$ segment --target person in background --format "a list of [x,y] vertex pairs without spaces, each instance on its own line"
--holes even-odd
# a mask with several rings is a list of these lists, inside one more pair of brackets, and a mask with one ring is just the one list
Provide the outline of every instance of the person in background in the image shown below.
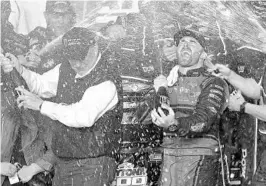
[[[204,186],[214,186],[218,184],[219,166],[219,119],[227,105],[228,87],[225,81],[210,74],[204,64],[208,60],[206,50],[205,38],[189,30],[181,30],[174,35],[175,46],[164,46],[164,53],[168,59],[172,60],[177,59],[177,64],[170,72],[167,78],[161,75],[154,80],[154,85],[156,90],[162,86],[167,88],[170,101],[170,106],[166,104],[162,104],[158,109],[154,109],[151,113],[153,123],[163,128],[164,132],[163,147],[163,157],[162,171],[160,181],[162,185],[189,186]],[[168,113],[164,112],[165,109]]]
[[[55,48],[51,50],[51,49],[44,55],[38,57],[38,51],[43,50],[46,46],[52,42],[57,38],[61,36],[73,27],[76,23],[76,14],[72,5],[70,1],[66,0],[60,1],[47,1],[46,6],[46,10],[44,14],[46,20],[47,26],[46,28],[40,27],[35,28],[33,31],[28,34],[29,40],[29,47],[36,59],[41,58],[41,64],[34,71],[41,74],[51,69],[65,60],[62,52],[61,51],[61,47],[55,44]],[[111,24],[104,28],[103,29],[103,35],[107,36],[110,41],[116,41],[121,38],[125,37],[125,30],[121,25],[115,24],[111,25]]]
[[[122,90],[121,80],[115,66],[116,63],[110,63],[115,59],[110,59],[108,52],[101,53],[97,42],[97,38],[94,33],[84,28],[74,27],[63,36],[62,41],[64,54],[67,60],[63,63],[58,65],[51,70],[41,75],[35,73],[22,67],[13,55],[12,63],[7,63],[3,66],[3,70],[7,73],[11,71],[14,65],[25,80],[31,92],[30,92],[19,86],[16,90],[22,93],[18,98],[18,106],[28,109],[40,111],[40,113],[50,118],[50,124],[53,128],[52,133],[52,150],[58,159],[56,162],[53,185],[94,185],[96,186],[109,185],[114,177],[116,166],[114,157],[120,148],[118,143],[120,136],[119,130],[122,117],[122,104],[121,100]],[[42,168],[35,164],[31,167],[32,171],[40,171]],[[53,97],[54,102],[48,101],[44,101],[39,97],[48,98]]]
[[[215,68],[212,69],[214,75],[225,79],[232,85],[234,86],[236,90],[230,96],[228,108],[232,111],[236,111],[241,113],[245,113],[250,115],[262,121],[259,124],[259,139],[258,143],[262,144],[258,150],[257,161],[258,162],[257,169],[255,176],[253,176],[253,184],[257,186],[265,185],[266,181],[266,143],[265,145],[266,139],[266,123],[265,125],[266,117],[266,113],[265,102],[266,96],[265,98],[266,79],[265,72],[262,77],[260,86],[254,79],[250,78],[245,78],[239,75],[226,66],[221,64],[215,64]],[[260,100],[260,104],[251,103],[246,101],[243,95],[249,98],[255,99],[256,100]],[[214,70],[218,70],[218,73],[215,73]]]
[[[53,40],[67,32],[71,28],[73,27],[76,22],[76,14],[72,5],[70,1],[66,0],[61,1],[46,1],[46,11],[44,12],[44,16],[47,24],[47,28],[41,27],[37,27],[32,31],[28,34],[29,40],[29,47],[33,54],[34,53],[37,59],[39,57],[37,53],[42,49],[49,43],[53,41]],[[64,57],[58,46],[53,50],[56,52],[51,52],[41,57],[41,63],[35,70],[36,72],[41,74],[51,69],[57,65],[64,61]]]
[[226,66],[221,64],[215,64],[215,68],[212,70],[219,70],[219,73],[212,73],[217,76],[225,79],[239,91],[232,94],[231,93],[229,104],[229,109],[233,110],[234,111],[240,111],[240,108],[241,104],[243,108],[245,112],[245,113],[249,114],[255,117],[264,121],[266,121],[266,111],[263,105],[258,105],[250,103],[245,102],[245,100],[241,94],[242,94],[250,98],[256,99],[260,99],[261,93],[263,93],[261,87],[254,79],[250,78],[246,78],[242,77],[236,73]]
[[[16,104],[16,97],[14,89],[14,80],[12,79],[10,74],[1,73],[1,161],[8,163],[3,163],[3,169],[13,167],[9,164],[14,156],[12,156],[13,151],[16,151],[17,148],[15,142],[17,139],[19,131],[19,127],[21,123],[21,116],[17,109]],[[28,47],[28,37],[21,34],[17,34],[13,29],[13,25],[8,21],[11,11],[10,1],[1,1],[1,54],[0,59],[2,64],[3,61],[9,61],[9,53],[15,54],[19,58],[24,55],[27,51]],[[22,153],[17,153],[15,159],[18,160],[23,159]],[[1,186],[5,179],[2,173],[1,178]],[[34,64],[22,63],[22,65],[29,66],[36,65]],[[1,70],[2,73],[2,67]]]
[[[11,53],[17,56],[20,58],[28,52],[29,48],[29,37],[25,35],[15,33],[13,25],[8,21],[11,12],[11,8],[10,1],[1,1],[1,53]],[[28,57],[29,61],[25,60],[20,60],[21,64],[27,67],[34,68],[35,68],[39,65],[40,61],[40,60],[36,59],[32,62],[30,59],[34,57],[29,54]]]

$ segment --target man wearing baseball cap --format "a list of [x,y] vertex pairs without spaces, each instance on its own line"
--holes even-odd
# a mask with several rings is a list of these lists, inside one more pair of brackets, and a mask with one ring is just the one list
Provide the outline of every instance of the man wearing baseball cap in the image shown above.
[[[156,90],[162,86],[167,88],[170,101],[170,106],[163,104],[158,109],[154,109],[151,113],[153,123],[163,128],[164,132],[164,137],[162,146],[164,155],[163,165],[161,171],[161,177],[160,181],[162,186],[185,186],[212,186],[219,185],[218,181],[219,169],[219,145],[218,141],[219,137],[219,117],[225,109],[228,89],[226,82],[219,78],[212,76],[207,70],[204,64],[209,60],[206,53],[206,43],[204,37],[189,30],[181,30],[174,35],[174,46],[169,48],[165,47],[164,51],[167,57],[172,60],[177,59],[177,64],[171,71],[167,78],[161,75],[154,80],[154,85]],[[168,110],[169,114],[164,113],[162,109]]]
[[[46,20],[47,26],[46,28],[38,27],[32,31],[29,35],[30,38],[29,45],[31,49],[39,51],[44,48],[47,44],[51,42],[55,39],[64,34],[73,27],[76,22],[76,14],[74,8],[69,0],[61,0],[59,1],[47,1],[46,6],[46,10],[44,14]],[[62,63],[64,56],[61,56],[62,52],[58,52],[61,48],[57,46],[54,51],[49,51],[47,55],[42,55],[41,59],[41,63],[35,71],[41,74],[53,68],[58,64]],[[104,35],[106,35],[110,40],[114,41],[119,39],[125,37],[125,31],[122,26],[117,24],[107,26],[106,30],[102,30]]]
[[58,36],[65,33],[68,30],[75,24],[75,20],[76,16],[74,9],[70,2],[66,0],[62,0],[64,1],[47,1],[46,6],[46,10],[44,14],[47,22],[47,28],[51,29],[51,31],[53,31],[56,36]]
[[[119,132],[122,114],[121,90],[122,92],[121,80],[114,66],[114,63],[110,63],[108,52],[101,53],[97,42],[97,38],[94,33],[85,28],[74,27],[62,37],[63,50],[66,60],[64,63],[58,65],[51,70],[41,75],[35,73],[21,66],[15,58],[12,59],[15,66],[27,83],[31,92],[30,92],[19,86],[16,90],[22,93],[18,98],[18,106],[38,111],[49,118],[50,125],[53,125],[52,136],[52,151],[58,159],[56,162],[53,185],[77,185],[75,186],[88,185],[101,186],[110,184],[114,177],[116,165],[114,158],[119,147],[118,142],[120,137]],[[7,63],[2,65],[4,72],[10,72],[13,67],[11,63]],[[40,98],[53,98],[53,102],[49,101],[44,101]],[[31,166],[37,171],[40,167],[35,164]]]
[[[30,49],[38,51],[45,47],[49,43],[58,37],[62,35],[72,28],[76,22],[76,15],[73,7],[70,1],[66,0],[60,1],[47,1],[46,5],[46,9],[44,13],[44,16],[46,20],[47,26],[46,28],[42,27],[36,27],[33,31],[29,33],[29,45]],[[35,71],[41,74],[51,69],[62,62],[63,56],[59,55],[62,52],[58,52],[55,54],[51,53],[42,57],[41,61],[42,61]]]

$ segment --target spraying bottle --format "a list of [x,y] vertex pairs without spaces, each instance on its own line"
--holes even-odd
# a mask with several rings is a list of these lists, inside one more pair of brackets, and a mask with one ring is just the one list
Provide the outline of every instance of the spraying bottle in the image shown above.
[[158,113],[158,107],[161,107],[161,108],[165,114],[166,115],[170,114],[169,113],[169,111],[163,108],[161,106],[163,103],[170,106],[170,102],[168,93],[166,88],[167,87],[161,86],[156,93],[155,99],[155,103],[154,105]]
[[155,101],[154,105],[158,113],[158,107],[161,107],[161,108],[165,114],[166,115],[170,114],[169,113],[169,111],[163,108],[161,106],[163,103],[169,106],[170,106],[170,101],[169,96],[167,90],[167,80],[165,76],[163,75],[162,58],[162,53],[160,50],[159,58],[158,63],[159,61],[160,70],[160,74],[162,74],[158,77],[161,82],[158,84],[162,84],[158,89],[156,92],[155,98],[154,101]]

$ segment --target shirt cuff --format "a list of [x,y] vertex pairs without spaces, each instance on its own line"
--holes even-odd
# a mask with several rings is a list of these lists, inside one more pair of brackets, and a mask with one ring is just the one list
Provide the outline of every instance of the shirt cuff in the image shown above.
[[26,68],[23,66],[22,67],[21,73],[20,71],[19,74],[26,80],[28,80],[30,75],[30,71]]
[[52,114],[53,109],[54,111],[55,103],[47,101],[44,101],[42,104],[41,108],[40,113],[49,117],[52,119],[53,119]]

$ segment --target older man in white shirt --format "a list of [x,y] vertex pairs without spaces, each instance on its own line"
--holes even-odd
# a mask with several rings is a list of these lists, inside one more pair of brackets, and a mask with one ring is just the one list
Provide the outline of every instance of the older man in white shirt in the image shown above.
[[[122,104],[120,100],[122,91],[121,80],[117,73],[113,63],[109,63],[109,57],[108,53],[101,54],[96,37],[93,33],[86,29],[76,27],[65,34],[62,40],[66,59],[64,63],[58,65],[53,69],[41,75],[35,73],[21,66],[13,55],[12,58],[12,63],[3,64],[3,71],[10,72],[15,67],[25,80],[30,90],[30,92],[21,87],[16,88],[21,94],[17,99],[19,107],[23,107],[27,109],[38,110],[44,115],[48,116],[53,127],[52,149],[54,154],[60,159],[57,161],[55,177],[53,185],[65,185],[69,184],[80,185],[107,185],[112,181],[115,171],[115,161],[114,156],[119,147],[118,142],[120,125],[122,114]],[[44,101],[39,97],[46,98],[53,98],[53,102],[48,101]],[[41,168],[34,164],[33,169],[37,170]]]

